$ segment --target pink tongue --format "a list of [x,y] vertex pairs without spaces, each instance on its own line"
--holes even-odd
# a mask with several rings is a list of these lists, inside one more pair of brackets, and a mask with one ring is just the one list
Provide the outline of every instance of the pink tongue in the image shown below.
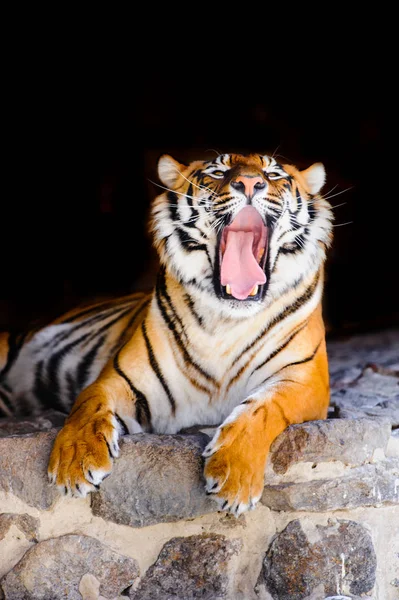
[[242,300],[247,298],[254,286],[265,283],[266,279],[265,273],[259,265],[252,251],[254,238],[254,232],[238,231],[230,231],[227,232],[226,243],[226,248],[223,257],[221,267],[221,282],[223,286],[230,285],[232,295],[236,298]]

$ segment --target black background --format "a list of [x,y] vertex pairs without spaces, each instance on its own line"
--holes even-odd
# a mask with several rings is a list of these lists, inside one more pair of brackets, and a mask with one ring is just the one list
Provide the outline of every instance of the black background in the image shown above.
[[156,160],[164,152],[180,160],[211,157],[216,152],[248,152],[275,153],[279,159],[304,168],[319,160],[326,166],[327,182],[323,190],[335,208],[334,242],[327,266],[325,312],[331,333],[386,327],[398,323],[398,254],[396,209],[396,168],[390,142],[396,127],[392,76],[379,64],[384,52],[366,54],[355,48],[351,55],[318,66],[306,64],[299,54],[296,66],[271,61],[271,69],[245,65],[228,74],[219,62],[216,73],[210,58],[192,68],[175,63],[172,72],[167,60],[161,69],[159,61],[148,58],[142,63],[136,58],[121,69],[117,59],[92,59],[42,62],[25,56],[23,70],[12,67],[6,90],[7,109],[3,114],[4,183],[1,201],[1,251],[0,327],[22,328],[32,321],[45,320],[87,298],[119,294],[151,285],[156,262],[145,227],[150,201],[156,193]]

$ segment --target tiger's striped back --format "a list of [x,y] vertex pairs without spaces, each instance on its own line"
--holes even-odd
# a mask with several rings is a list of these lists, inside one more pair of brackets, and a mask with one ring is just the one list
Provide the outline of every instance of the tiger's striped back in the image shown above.
[[81,390],[94,381],[107,361],[131,336],[146,312],[150,298],[148,294],[139,293],[74,309],[43,328],[22,333],[0,333],[0,416],[8,416],[22,414],[37,414],[49,408],[68,413]]

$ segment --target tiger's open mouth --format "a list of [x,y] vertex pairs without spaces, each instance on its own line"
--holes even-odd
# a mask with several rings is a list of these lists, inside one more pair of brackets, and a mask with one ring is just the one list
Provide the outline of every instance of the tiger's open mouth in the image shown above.
[[219,271],[218,276],[221,298],[243,300],[260,300],[267,279],[265,269],[268,246],[268,230],[257,210],[252,206],[245,206],[237,215],[230,224],[223,229],[219,237],[218,251],[219,257]]

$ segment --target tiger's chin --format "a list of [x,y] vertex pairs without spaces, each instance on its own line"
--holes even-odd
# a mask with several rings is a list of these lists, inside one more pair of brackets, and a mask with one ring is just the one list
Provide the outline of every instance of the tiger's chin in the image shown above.
[[266,293],[269,279],[267,271],[270,231],[257,210],[251,206],[246,206],[219,232],[217,243],[216,254],[218,258],[215,262],[214,281],[215,292],[220,299],[229,301],[230,305],[258,302],[263,299]]

